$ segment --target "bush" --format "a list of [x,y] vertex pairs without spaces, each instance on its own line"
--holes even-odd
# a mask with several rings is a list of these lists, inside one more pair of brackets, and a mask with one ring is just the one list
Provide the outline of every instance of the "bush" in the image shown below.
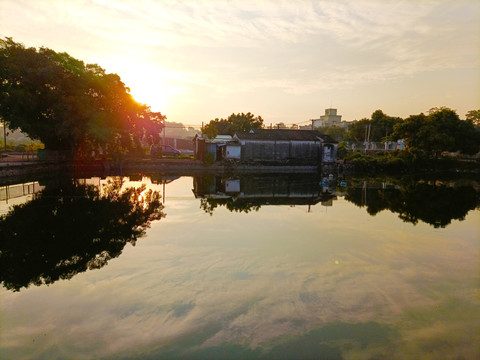
[[203,162],[207,165],[212,165],[215,161],[214,154],[210,153],[206,153],[204,159],[205,160]]

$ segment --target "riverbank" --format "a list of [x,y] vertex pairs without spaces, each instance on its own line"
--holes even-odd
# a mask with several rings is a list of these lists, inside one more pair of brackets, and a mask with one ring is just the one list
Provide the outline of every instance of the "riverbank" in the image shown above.
[[309,173],[321,171],[321,167],[314,165],[267,165],[255,164],[253,165],[241,164],[216,163],[207,165],[200,161],[188,159],[133,159],[120,162],[106,161],[78,161],[74,162],[56,161],[55,162],[38,160],[30,161],[4,161],[0,162],[0,181],[5,182],[9,179],[18,178],[35,175],[43,177],[47,177],[52,174],[66,174],[77,177],[100,176],[125,175],[137,173],[159,173],[181,175],[189,175],[199,173],[218,173],[220,174],[232,172],[241,173],[249,172],[262,173]]
[[432,161],[420,164],[390,163],[386,166],[373,158],[367,162],[363,158],[347,161],[339,161],[319,166],[315,165],[267,164],[252,164],[228,163],[220,162],[208,165],[198,160],[169,158],[157,159],[131,159],[120,162],[96,160],[92,161],[77,161],[73,162],[61,161],[29,160],[12,158],[0,160],[0,183],[9,183],[25,177],[35,176],[43,178],[59,174],[77,177],[128,175],[144,173],[158,173],[170,175],[194,175],[200,173],[216,173],[220,174],[237,173],[313,173],[319,172],[324,174],[343,175],[362,174],[375,175],[388,173],[400,175],[424,173],[430,174],[439,172],[479,174],[480,170],[479,164],[454,162],[452,160]]

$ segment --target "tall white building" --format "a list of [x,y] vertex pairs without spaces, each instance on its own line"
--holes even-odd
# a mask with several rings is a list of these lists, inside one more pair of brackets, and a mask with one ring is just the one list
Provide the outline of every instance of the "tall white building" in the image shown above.
[[337,126],[342,126],[341,121],[341,115],[337,115],[337,109],[329,108],[325,110],[325,115],[321,115],[319,119],[313,119],[309,120],[313,123],[314,128],[318,127]]

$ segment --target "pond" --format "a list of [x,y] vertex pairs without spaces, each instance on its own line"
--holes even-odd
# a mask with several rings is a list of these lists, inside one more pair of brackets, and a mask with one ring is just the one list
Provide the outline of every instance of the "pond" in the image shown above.
[[449,359],[480,359],[480,219],[478,182],[470,180],[404,179],[326,179],[314,174],[248,175],[223,177],[211,174],[178,177],[157,175],[142,176],[34,181],[0,188],[0,282],[0,359]]

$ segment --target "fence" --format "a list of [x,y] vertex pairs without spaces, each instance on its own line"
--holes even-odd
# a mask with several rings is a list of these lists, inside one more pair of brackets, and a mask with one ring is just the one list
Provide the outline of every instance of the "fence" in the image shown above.
[[4,152],[0,154],[0,161],[3,162],[26,162],[36,160],[38,159],[37,153],[33,152]]
[[11,199],[20,197],[33,194],[40,192],[44,188],[37,182],[30,182],[32,183],[27,183],[12,185],[8,185],[0,187],[0,201],[6,201],[8,204],[8,200]]

